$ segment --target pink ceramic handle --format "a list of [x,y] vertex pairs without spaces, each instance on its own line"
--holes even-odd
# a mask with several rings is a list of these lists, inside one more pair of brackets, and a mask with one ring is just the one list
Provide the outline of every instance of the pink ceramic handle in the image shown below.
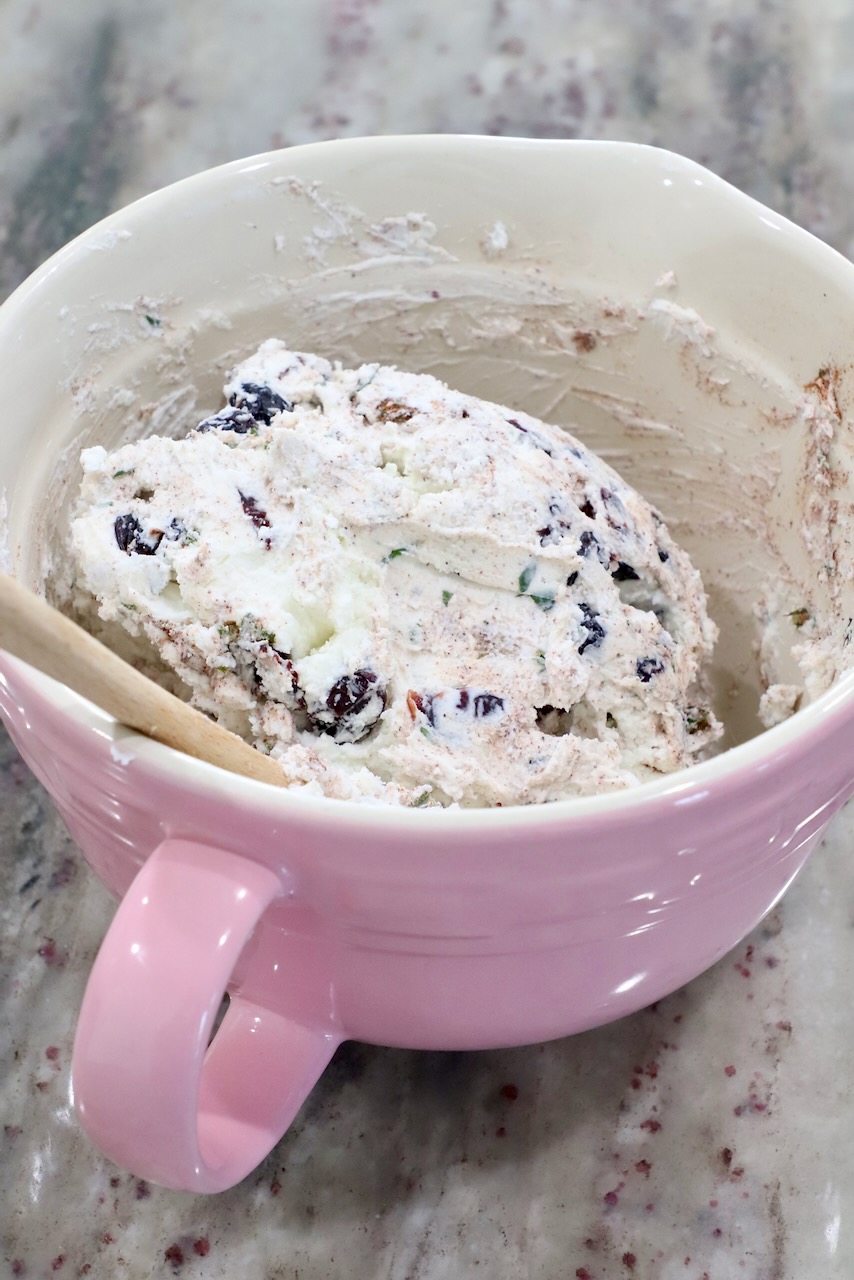
[[76,1031],[72,1073],[76,1104],[84,1128],[104,1153],[139,1175],[170,1188],[210,1193],[228,1188],[248,1174],[280,1139],[341,1040],[327,1027],[306,1027],[234,995],[211,1048],[207,1048],[215,1018],[238,957],[267,905],[282,892],[279,878],[268,869],[239,856],[188,841],[170,840],[161,845],[143,866],[123,900],[93,967]]

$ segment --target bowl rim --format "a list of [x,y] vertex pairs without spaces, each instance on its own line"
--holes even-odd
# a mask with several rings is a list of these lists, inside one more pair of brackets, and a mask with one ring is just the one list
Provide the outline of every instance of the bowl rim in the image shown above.
[[[536,804],[477,808],[408,806],[340,799],[306,792],[302,787],[279,787],[230,773],[228,798],[295,817],[369,829],[397,827],[445,835],[455,831],[490,831],[519,827],[562,827],[579,820],[639,814],[657,804],[686,804],[708,797],[713,790],[768,769],[795,749],[806,751],[831,718],[841,715],[854,694],[854,669],[840,677],[831,688],[783,722],[707,760],[627,789]],[[301,165],[320,152],[339,151],[353,155],[396,151],[401,147],[424,154],[477,150],[509,153],[518,149],[610,155],[613,159],[645,165],[668,176],[676,172],[692,178],[739,217],[755,218],[784,236],[790,250],[850,279],[854,294],[854,264],[829,245],[686,156],[647,144],[610,140],[536,139],[465,134],[392,134],[309,143],[260,153],[202,170],[144,195],[89,227],[36,268],[0,305],[0,330],[14,324],[16,314],[48,280],[106,233],[124,230],[128,220],[157,214],[187,196],[195,196],[249,173],[295,161]],[[10,655],[2,654],[0,684],[7,683],[2,670],[7,665],[60,713],[109,741],[116,759],[138,761],[146,770],[197,792],[221,795],[224,770],[174,750],[129,729],[93,703]]]

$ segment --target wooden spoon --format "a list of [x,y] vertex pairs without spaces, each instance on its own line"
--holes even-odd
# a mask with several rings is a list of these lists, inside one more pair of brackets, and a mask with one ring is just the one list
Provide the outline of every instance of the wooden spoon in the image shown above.
[[121,723],[167,746],[240,775],[282,786],[287,782],[280,766],[140,673],[69,619],[7,574],[0,573],[0,647],[47,675],[54,678],[111,714]]

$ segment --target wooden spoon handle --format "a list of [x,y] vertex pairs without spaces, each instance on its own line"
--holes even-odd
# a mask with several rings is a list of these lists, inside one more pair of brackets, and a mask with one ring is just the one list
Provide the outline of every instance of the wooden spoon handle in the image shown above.
[[71,688],[115,717],[121,723],[175,749],[240,775],[282,786],[287,782],[281,766],[144,676],[69,619],[8,575],[0,572],[0,648]]

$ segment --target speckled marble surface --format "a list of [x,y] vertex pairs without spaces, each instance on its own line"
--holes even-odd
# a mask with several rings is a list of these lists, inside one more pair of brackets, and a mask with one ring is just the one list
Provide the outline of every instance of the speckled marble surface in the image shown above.
[[[854,813],[845,812],[781,906],[742,947],[689,987],[625,1022],[549,1045],[463,1055],[344,1046],[288,1136],[256,1174],[220,1198],[198,1198],[161,1191],[108,1164],[79,1134],[70,1105],[68,1069],[74,1019],[91,961],[112,912],[108,895],[90,875],[43,793],[2,736],[0,762],[0,1276],[234,1277],[299,1280],[360,1276],[414,1280],[528,1276],[538,1280],[806,1280],[854,1275],[854,1103],[849,1083],[854,1027],[848,977],[854,964]],[[0,9],[0,290],[5,293],[71,235],[113,208],[180,176],[240,155],[314,139],[375,132],[442,131],[623,138],[663,144],[696,158],[851,254],[854,250],[853,12],[842,0],[468,0],[290,0],[290,4],[82,0],[74,7],[9,0]]]

